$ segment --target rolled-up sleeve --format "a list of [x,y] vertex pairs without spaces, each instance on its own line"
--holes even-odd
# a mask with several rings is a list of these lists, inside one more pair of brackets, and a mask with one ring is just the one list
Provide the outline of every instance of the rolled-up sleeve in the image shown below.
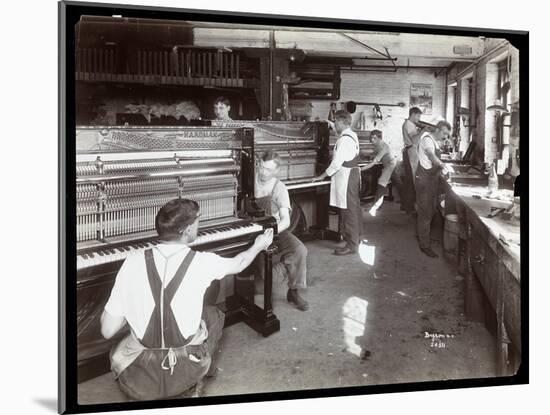
[[352,160],[355,156],[356,150],[355,144],[352,138],[345,136],[340,139],[335,149],[331,163],[326,170],[326,174],[329,176],[333,175],[342,168],[342,164],[346,161]]

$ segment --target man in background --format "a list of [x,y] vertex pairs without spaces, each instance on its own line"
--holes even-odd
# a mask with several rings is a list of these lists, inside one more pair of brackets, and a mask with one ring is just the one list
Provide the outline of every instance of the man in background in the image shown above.
[[389,145],[383,140],[382,131],[378,130],[372,130],[370,136],[376,150],[376,154],[373,160],[369,163],[361,168],[363,170],[367,170],[380,163],[383,165],[381,173],[378,179],[378,183],[375,198],[373,205],[369,211],[369,214],[374,217],[381,206],[383,202],[387,186],[391,179],[396,166],[396,159],[391,152]]
[[[307,288],[307,248],[298,238],[289,231],[291,206],[289,194],[285,184],[277,178],[281,161],[280,155],[273,151],[266,151],[260,158],[257,167],[254,190],[255,201],[259,208],[264,210],[266,215],[272,216],[277,220],[278,242],[278,251],[279,261],[274,261],[273,268],[273,275],[279,275],[288,276],[288,285],[287,300],[299,310],[304,311],[310,309],[307,301],[301,297],[298,290]],[[257,258],[257,267],[263,270],[262,257]]]
[[351,128],[352,118],[349,112],[342,110],[337,110],[334,116],[334,128],[339,137],[335,145],[331,163],[325,172],[313,179],[313,181],[319,181],[331,176],[330,205],[339,208],[340,230],[346,245],[333,251],[335,255],[349,255],[357,252],[362,231],[362,212],[360,204],[361,171],[359,167],[359,156],[360,150],[358,136]]
[[415,190],[415,176],[418,163],[417,146],[419,139],[423,132],[418,126],[422,112],[418,107],[412,107],[409,111],[409,116],[404,122],[402,127],[403,141],[404,145],[403,154],[403,167],[404,171],[403,190],[400,195],[402,203],[402,209],[411,215],[415,210],[416,193]]
[[452,168],[441,161],[440,156],[440,145],[449,135],[451,131],[451,126],[448,122],[443,120],[438,122],[434,132],[424,132],[418,143],[418,167],[416,171],[415,183],[417,200],[417,230],[420,249],[426,256],[434,258],[439,256],[431,249],[431,226],[432,220],[437,212],[438,191],[440,178],[440,174],[447,174],[452,171]]
[[230,100],[222,96],[217,98],[214,102],[214,111],[217,121],[233,121],[229,114],[231,109]]

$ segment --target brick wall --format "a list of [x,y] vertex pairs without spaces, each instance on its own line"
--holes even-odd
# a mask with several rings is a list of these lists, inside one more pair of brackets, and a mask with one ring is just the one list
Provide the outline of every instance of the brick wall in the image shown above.
[[[445,116],[445,73],[435,77],[433,69],[398,69],[396,73],[386,72],[375,72],[341,71],[341,92],[339,102],[343,104],[348,101],[362,102],[374,102],[380,104],[396,104],[400,102],[406,103],[404,107],[380,107],[383,115],[383,120],[375,120],[373,116],[373,106],[364,106],[358,105],[356,111],[353,115],[353,128],[357,130],[361,128],[361,113],[365,112],[366,130],[378,129],[382,130],[385,138],[396,155],[400,158],[403,145],[401,129],[404,120],[408,115],[410,100],[410,87],[412,83],[431,84],[433,93],[432,114],[423,116],[422,119],[429,122],[436,118]],[[312,119],[327,119],[330,107],[330,100],[312,100]]]

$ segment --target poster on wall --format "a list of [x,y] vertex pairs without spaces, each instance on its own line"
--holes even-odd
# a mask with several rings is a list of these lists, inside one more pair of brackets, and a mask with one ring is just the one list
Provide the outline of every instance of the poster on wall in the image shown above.
[[413,83],[410,90],[410,107],[417,107],[421,109],[424,115],[431,115],[432,113],[433,95],[432,86],[431,84]]

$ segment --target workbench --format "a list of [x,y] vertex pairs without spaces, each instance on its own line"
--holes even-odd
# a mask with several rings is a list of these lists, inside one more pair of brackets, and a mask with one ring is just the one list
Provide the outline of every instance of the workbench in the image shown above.
[[[516,373],[521,362],[521,281],[520,258],[520,227],[518,222],[504,219],[500,216],[488,218],[493,208],[505,208],[511,204],[511,200],[501,200],[487,198],[487,187],[481,184],[451,184],[445,182],[445,214],[457,213],[459,224],[458,245],[459,249],[457,263],[459,271],[464,276],[465,286],[465,314],[468,319],[484,322],[486,326],[496,337],[497,372],[499,376],[508,376]],[[504,199],[508,196],[505,191],[500,193]]]

